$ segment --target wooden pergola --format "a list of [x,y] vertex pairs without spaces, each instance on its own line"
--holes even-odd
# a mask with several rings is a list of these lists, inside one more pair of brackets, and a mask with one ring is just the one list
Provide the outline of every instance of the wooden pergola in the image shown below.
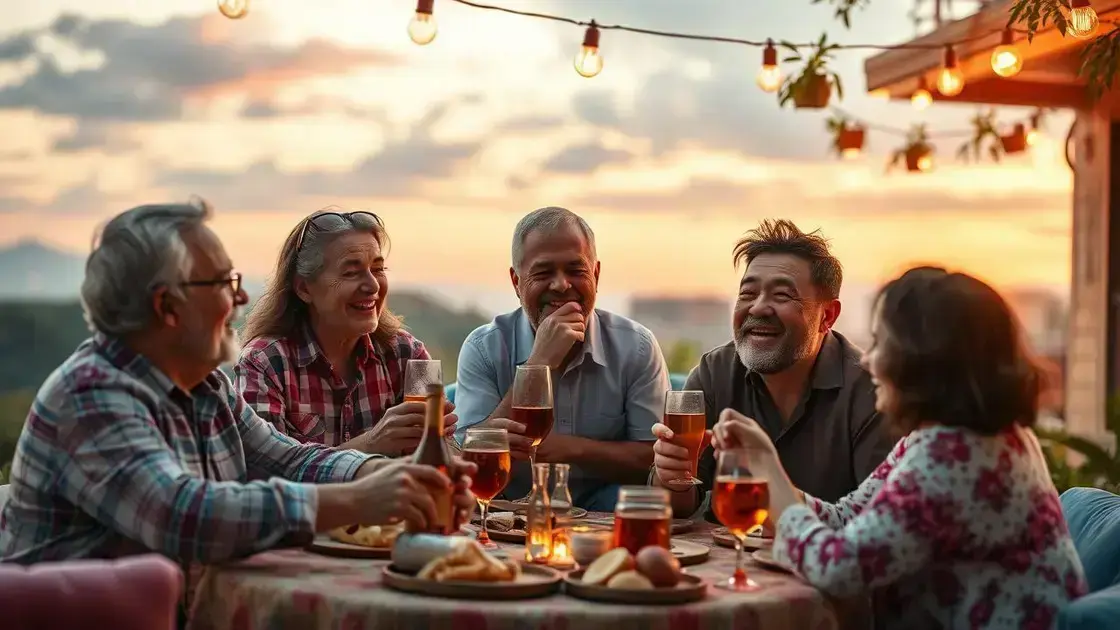
[[[1030,44],[1020,34],[1016,39],[1023,58],[1023,71],[1009,79],[994,74],[990,60],[993,49],[1001,43],[1000,30],[1006,27],[1011,0],[997,0],[966,19],[954,21],[908,44],[939,45],[973,39],[954,47],[966,84],[961,94],[950,98],[939,95],[934,87],[944,57],[944,48],[889,50],[865,61],[867,90],[907,101],[924,80],[936,102],[947,102],[1070,109],[1077,115],[1065,149],[1074,173],[1072,232],[1073,275],[1065,375],[1066,422],[1068,431],[1111,445],[1113,438],[1106,430],[1106,398],[1120,392],[1120,231],[1120,100],[1112,91],[1095,101],[1090,98],[1084,80],[1078,77],[1081,53],[1088,42],[1063,36],[1054,29],[1039,33]],[[1096,12],[1104,19],[1107,14],[1120,10],[1120,0],[1092,0]]]

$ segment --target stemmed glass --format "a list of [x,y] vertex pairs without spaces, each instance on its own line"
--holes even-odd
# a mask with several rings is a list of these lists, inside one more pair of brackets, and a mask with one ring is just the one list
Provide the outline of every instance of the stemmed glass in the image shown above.
[[425,402],[427,386],[431,384],[443,384],[441,360],[431,360],[409,359],[406,365],[404,381],[404,402]]
[[743,566],[743,548],[746,537],[762,527],[768,516],[770,499],[767,481],[753,476],[749,470],[747,449],[720,451],[714,480],[713,505],[715,516],[734,535],[736,542],[736,568],[732,577],[716,586],[735,591],[752,591],[760,588],[758,584],[748,578]]
[[671,480],[667,485],[685,487],[703,483],[696,477],[698,461],[706,430],[706,421],[703,391],[687,390],[683,391],[669,391],[666,395],[663,423],[674,433],[674,442],[688,449],[691,465],[688,477]]
[[488,508],[492,499],[500,493],[508,483],[511,465],[511,457],[509,451],[508,433],[506,429],[484,428],[469,428],[466,432],[463,444],[462,459],[477,464],[478,470],[472,477],[471,489],[481,508],[481,530],[477,540],[485,548],[491,549],[498,547],[489,539],[487,525]]
[[[535,469],[535,459],[536,449],[551,431],[554,423],[553,394],[551,379],[551,371],[548,366],[532,365],[522,365],[517,367],[513,385],[511,420],[526,427],[524,436],[533,440],[530,455],[530,470]],[[526,503],[528,496],[517,501]]]

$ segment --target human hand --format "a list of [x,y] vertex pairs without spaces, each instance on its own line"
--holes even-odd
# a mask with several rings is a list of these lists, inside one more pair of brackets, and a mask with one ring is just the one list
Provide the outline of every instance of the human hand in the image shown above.
[[518,423],[506,418],[492,418],[477,426],[488,428],[506,429],[511,457],[515,460],[527,460],[533,451],[533,440],[524,435],[526,428],[524,424]]
[[527,363],[534,365],[546,365],[553,369],[558,369],[573,346],[585,340],[586,318],[581,306],[575,302],[567,302],[542,320],[536,330],[533,347]]
[[[663,486],[675,485],[676,481],[690,479],[695,462],[691,457],[688,449],[675,441],[676,436],[670,428],[662,423],[655,423],[652,428],[652,433],[657,439],[653,447],[654,455],[654,470],[658,480]],[[703,453],[710,443],[712,438],[712,431],[708,430],[705,433],[698,452]]]
[[353,502],[358,514],[357,522],[366,525],[395,524],[403,521],[412,529],[424,531],[437,519],[436,507],[429,487],[452,487],[452,481],[435,467],[400,461],[394,461],[379,467],[371,473],[351,481],[354,494]]
[[[394,457],[410,454],[416,449],[423,435],[425,418],[426,404],[419,402],[405,402],[388,409],[371,430],[363,434],[360,449],[368,453],[381,454]],[[453,412],[454,405],[445,400],[442,435],[453,435],[458,418]]]

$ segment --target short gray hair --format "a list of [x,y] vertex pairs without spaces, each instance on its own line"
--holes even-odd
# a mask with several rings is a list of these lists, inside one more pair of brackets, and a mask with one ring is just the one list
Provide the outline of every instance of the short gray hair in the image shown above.
[[514,232],[512,244],[512,261],[514,269],[520,270],[524,255],[524,244],[530,234],[539,231],[549,232],[564,227],[577,227],[586,239],[591,250],[593,260],[597,259],[594,233],[586,221],[581,217],[568,209],[550,206],[537,209],[529,213],[518,222]]
[[181,235],[197,228],[210,218],[213,210],[202,200],[181,204],[154,204],[135,207],[111,219],[95,236],[93,249],[87,261],[85,275],[81,290],[81,300],[86,320],[91,330],[114,336],[120,336],[143,330],[153,321],[154,313],[150,300],[152,290],[164,284],[173,295],[184,296],[180,283],[189,277],[193,262]]

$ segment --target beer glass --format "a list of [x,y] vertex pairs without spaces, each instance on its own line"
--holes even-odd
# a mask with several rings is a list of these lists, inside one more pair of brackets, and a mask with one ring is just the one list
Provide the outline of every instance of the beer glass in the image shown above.
[[688,450],[691,467],[688,477],[675,479],[666,485],[684,487],[702,483],[696,476],[699,456],[706,430],[706,421],[703,391],[685,391],[669,391],[666,395],[663,423],[674,433],[674,443],[684,447]]
[[769,504],[769,491],[767,481],[752,476],[748,464],[748,450],[737,449],[719,452],[712,496],[713,510],[717,518],[736,539],[736,568],[732,577],[723,582],[717,583],[718,587],[736,591],[750,591],[759,589],[759,585],[747,577],[742,561],[744,542],[747,536],[762,527],[768,516]]
[[406,365],[404,381],[404,402],[425,402],[427,388],[428,384],[443,384],[441,360],[425,360],[409,359]]
[[511,464],[507,430],[491,428],[467,428],[463,445],[462,458],[477,465],[478,469],[472,477],[471,489],[481,508],[481,530],[477,540],[483,547],[488,549],[497,547],[489,538],[486,520],[490,503],[505,487],[509,479]]

